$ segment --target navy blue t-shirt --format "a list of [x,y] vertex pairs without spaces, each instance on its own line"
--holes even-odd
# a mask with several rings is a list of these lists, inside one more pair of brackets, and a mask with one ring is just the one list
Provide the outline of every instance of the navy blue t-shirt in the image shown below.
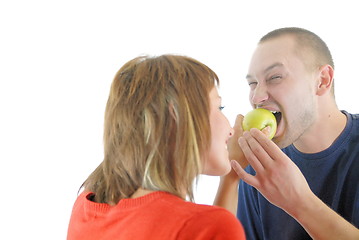
[[[321,152],[313,154],[306,154],[299,152],[292,144],[283,150],[299,168],[305,177],[312,191],[325,203],[340,215],[357,227],[359,227],[359,114],[354,115],[343,111],[346,115],[348,120],[345,129],[341,134],[329,148]],[[287,239],[295,240],[312,239],[298,222],[281,209],[273,205],[269,202],[254,188],[240,180],[239,189],[239,195],[237,216],[243,225],[246,233],[247,239],[251,240],[264,239],[289,240]],[[254,176],[255,172],[250,165],[245,170]]]

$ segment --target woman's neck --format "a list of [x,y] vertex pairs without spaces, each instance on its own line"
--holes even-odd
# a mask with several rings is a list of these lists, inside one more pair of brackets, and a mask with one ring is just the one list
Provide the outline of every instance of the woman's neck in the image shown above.
[[130,198],[136,198],[144,196],[153,192],[155,192],[155,190],[149,190],[141,188],[138,188],[131,196]]

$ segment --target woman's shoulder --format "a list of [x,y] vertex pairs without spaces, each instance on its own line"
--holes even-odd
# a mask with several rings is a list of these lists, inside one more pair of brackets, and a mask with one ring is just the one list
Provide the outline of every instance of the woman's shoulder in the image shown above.
[[201,239],[206,239],[206,236],[211,237],[215,236],[219,239],[245,239],[244,229],[239,220],[230,212],[223,208],[215,206],[205,205],[198,204],[192,203],[192,208],[193,208],[191,217],[189,217],[181,232],[181,233],[185,235],[184,239],[188,238],[192,239],[196,239],[195,236],[197,236]]

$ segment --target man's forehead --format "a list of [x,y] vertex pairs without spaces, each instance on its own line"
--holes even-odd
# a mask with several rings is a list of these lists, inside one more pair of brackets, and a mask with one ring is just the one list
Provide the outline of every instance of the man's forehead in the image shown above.
[[299,47],[298,45],[295,37],[290,35],[282,35],[284,36],[280,36],[270,39],[268,39],[258,44],[255,52],[260,52],[258,53],[267,52],[274,54],[275,53],[277,54],[289,52],[293,52],[294,49]]
[[266,69],[281,66],[279,65],[285,66],[285,62],[289,59],[293,57],[297,57],[295,51],[294,42],[287,38],[283,37],[276,38],[267,40],[259,44],[253,54],[249,67],[249,71],[265,71]]
[[[281,62],[274,62],[274,63],[267,65],[269,66],[264,66],[263,69],[259,69],[257,70],[259,74],[264,75],[274,69],[280,68],[284,68],[284,64]],[[251,74],[255,74],[257,73],[253,73],[249,72],[246,77],[246,79],[256,78]]]

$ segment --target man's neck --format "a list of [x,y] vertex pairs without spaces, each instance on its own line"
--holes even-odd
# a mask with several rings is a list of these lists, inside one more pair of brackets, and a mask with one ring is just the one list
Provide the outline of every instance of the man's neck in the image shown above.
[[327,114],[323,114],[318,119],[314,125],[295,142],[294,141],[294,146],[300,151],[304,153],[317,153],[325,150],[330,147],[343,131],[346,125],[347,121],[346,115],[336,109],[336,110],[331,112]]

